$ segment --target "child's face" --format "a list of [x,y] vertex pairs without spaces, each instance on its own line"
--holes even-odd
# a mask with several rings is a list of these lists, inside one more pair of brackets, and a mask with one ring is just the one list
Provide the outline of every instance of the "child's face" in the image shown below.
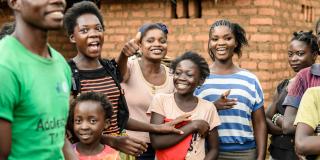
[[70,36],[70,40],[72,43],[76,43],[76,44],[78,51],[86,57],[91,58],[96,58],[100,57],[103,43],[104,43],[104,34],[103,36],[104,31],[102,25],[99,20],[98,17],[93,14],[83,14],[77,18],[77,23],[74,29],[74,33]]
[[62,25],[64,13],[64,11],[66,4],[65,0],[54,0],[56,1],[50,0],[17,0],[17,2],[13,4],[13,9],[17,11],[19,16],[28,24],[35,27],[45,30],[59,29]]
[[214,55],[216,61],[217,60],[223,61],[231,59],[234,53],[234,49],[237,47],[235,37],[231,30],[228,26],[218,26],[214,28],[211,31],[209,43],[209,46],[210,52],[211,50]]
[[200,83],[200,73],[199,68],[196,64],[189,60],[181,60],[183,61],[179,62],[174,72],[174,76],[173,79],[174,85],[178,94],[193,94],[193,93],[195,89]]
[[161,30],[157,29],[150,29],[152,30],[147,31],[145,35],[142,39],[141,42],[141,46],[140,46],[143,53],[143,56],[149,59],[156,59],[161,60],[167,53],[167,39],[165,35]]
[[310,46],[306,45],[306,43],[301,41],[295,40],[293,40],[290,44],[288,48],[288,60],[291,67],[295,72],[297,72],[304,68],[311,66],[315,61],[315,56],[311,53],[311,49]]
[[88,144],[100,143],[99,142],[102,135],[102,130],[103,132],[104,128],[108,127],[108,122],[105,118],[105,112],[102,107],[100,103],[92,101],[84,101],[79,103],[75,106],[74,115],[74,132],[79,139],[81,143]]

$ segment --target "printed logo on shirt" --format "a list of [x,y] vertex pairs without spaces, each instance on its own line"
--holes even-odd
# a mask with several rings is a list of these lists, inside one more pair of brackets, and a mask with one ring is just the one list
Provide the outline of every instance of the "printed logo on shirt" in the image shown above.
[[56,86],[56,89],[58,93],[67,93],[68,91],[68,86],[66,81],[62,81],[64,82],[58,82]]

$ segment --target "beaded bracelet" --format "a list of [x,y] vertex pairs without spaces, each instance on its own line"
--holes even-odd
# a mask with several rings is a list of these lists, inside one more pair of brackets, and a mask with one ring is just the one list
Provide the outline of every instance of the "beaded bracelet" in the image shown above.
[[280,113],[278,113],[274,114],[274,116],[272,118],[272,123],[277,126],[276,121],[277,123],[278,118],[282,116]]

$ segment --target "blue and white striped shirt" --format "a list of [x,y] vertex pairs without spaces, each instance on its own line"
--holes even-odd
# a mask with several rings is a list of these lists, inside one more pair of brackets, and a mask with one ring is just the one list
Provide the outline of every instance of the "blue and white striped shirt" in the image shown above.
[[220,147],[220,151],[239,151],[244,150],[251,149],[256,147],[256,145],[253,133],[252,120],[252,112],[253,112],[262,107],[264,102],[262,89],[258,79],[255,75],[244,69],[236,73],[225,75],[210,74],[207,78],[202,86],[195,91],[195,95],[206,100],[213,102],[220,98],[221,94],[227,90],[231,89],[230,96],[229,94],[228,98],[235,98],[238,100],[237,104],[231,109],[221,110],[217,111],[221,120],[221,124],[218,128]]

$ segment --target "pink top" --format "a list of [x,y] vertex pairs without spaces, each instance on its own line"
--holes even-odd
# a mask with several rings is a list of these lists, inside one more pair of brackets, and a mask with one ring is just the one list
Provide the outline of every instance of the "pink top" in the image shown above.
[[119,155],[119,151],[115,150],[112,148],[106,145],[105,144],[103,151],[95,155],[80,155],[82,154],[77,151],[76,147],[74,147],[74,150],[79,159],[80,160],[121,160]]
[[[144,77],[137,59],[130,59],[128,62],[128,69],[130,76],[127,82],[121,84],[121,85],[125,92],[125,97],[129,108],[130,118],[143,122],[150,123],[150,116],[146,114],[147,111],[154,95],[158,93],[171,93],[174,91],[173,78],[169,72],[169,68],[163,65],[166,71],[166,79],[163,85],[157,86],[149,83]],[[149,133],[145,132],[139,132],[131,131],[127,130],[127,134],[131,137],[133,137],[148,143],[150,142]]]

